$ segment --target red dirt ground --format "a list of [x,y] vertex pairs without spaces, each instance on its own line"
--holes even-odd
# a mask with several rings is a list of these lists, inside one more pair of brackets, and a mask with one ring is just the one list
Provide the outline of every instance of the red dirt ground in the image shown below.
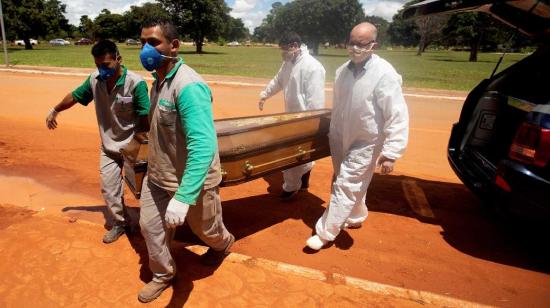
[[[398,162],[395,173],[389,176],[376,175],[369,190],[367,201],[371,213],[361,229],[343,231],[332,247],[313,254],[302,248],[328,201],[332,169],[329,159],[319,160],[313,170],[309,192],[301,193],[294,201],[282,203],[278,199],[282,178],[279,174],[221,190],[225,224],[237,238],[233,251],[243,254],[342,274],[400,287],[422,290],[488,305],[550,307],[550,289],[548,241],[529,227],[510,225],[486,215],[479,202],[458,180],[446,161],[446,146],[452,123],[458,119],[462,102],[457,100],[407,97],[411,119],[410,144],[404,158]],[[99,141],[93,105],[86,107],[78,106],[58,116],[58,129],[49,132],[43,123],[48,110],[84,80],[80,77],[0,73],[0,125],[0,204],[22,207],[41,213],[36,219],[30,212],[0,210],[0,234],[25,222],[38,232],[28,232],[18,240],[29,243],[11,251],[2,246],[0,295],[10,290],[8,277],[27,282],[29,290],[21,293],[25,298],[4,297],[0,305],[17,306],[23,302],[38,303],[47,289],[33,273],[10,273],[9,260],[25,260],[30,263],[41,258],[27,250],[40,243],[41,230],[57,233],[70,232],[71,226],[40,216],[64,217],[104,224],[105,207],[100,196],[98,180],[98,153]],[[259,114],[256,103],[260,88],[214,85],[213,89],[215,118],[221,118]],[[109,267],[120,266],[120,262],[94,262],[92,257],[82,266],[91,275],[115,279],[114,283],[87,284],[88,291],[66,287],[69,292],[115,292],[114,288],[123,288]],[[138,234],[130,238],[135,254],[123,257],[125,274],[130,275],[131,292],[137,292],[140,285],[139,279],[146,280],[147,270],[139,256],[143,251]],[[87,255],[97,250],[109,255],[100,241],[103,230],[88,232],[82,240]],[[64,281],[62,274],[74,268],[40,267],[42,276],[59,276],[58,283],[71,285],[73,280]],[[283,107],[281,95],[266,102],[265,114],[281,112]],[[463,96],[467,93],[412,89],[406,89],[406,93],[423,93],[428,95]],[[127,192],[130,216],[135,220],[138,214],[138,202]],[[184,227],[178,236],[181,241],[194,241]],[[428,205],[427,210],[418,210],[417,204]],[[69,296],[58,303],[71,302]],[[111,275],[100,276],[105,270]],[[36,288],[43,292],[30,292]]]

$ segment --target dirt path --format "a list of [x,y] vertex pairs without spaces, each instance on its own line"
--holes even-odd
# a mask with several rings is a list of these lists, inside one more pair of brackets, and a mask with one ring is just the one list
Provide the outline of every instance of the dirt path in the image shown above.
[[[328,201],[332,170],[329,159],[318,161],[313,171],[310,190],[291,202],[281,203],[278,199],[282,178],[277,175],[236,186],[222,189],[224,220],[237,239],[233,250],[238,253],[356,277],[394,286],[426,291],[484,304],[503,306],[549,306],[550,274],[547,249],[541,247],[544,239],[533,237],[529,228],[514,229],[484,216],[475,197],[468,192],[452,172],[446,160],[445,152],[451,124],[458,118],[461,107],[460,101],[417,97],[407,97],[411,118],[410,145],[404,158],[397,164],[396,173],[391,176],[375,176],[367,198],[370,211],[368,222],[361,229],[344,231],[332,247],[315,254],[303,252],[304,243]],[[0,150],[0,203],[25,207],[61,219],[71,217],[100,224],[104,223],[104,208],[98,188],[98,150],[99,142],[93,107],[77,107],[58,116],[59,128],[53,132],[45,129],[44,120],[48,110],[66,93],[81,83],[82,77],[0,73],[1,112]],[[259,88],[214,85],[215,118],[258,114],[256,104]],[[128,248],[122,262],[127,282],[116,280],[117,289],[126,287],[134,293],[140,288],[139,255]],[[103,230],[93,229],[86,238],[87,247],[99,248],[106,253],[111,250],[98,242]],[[282,112],[282,101],[280,95],[267,102],[265,113]],[[425,90],[414,92],[428,95],[451,96],[466,95],[462,93]],[[88,262],[85,267],[91,273],[105,271],[107,264]],[[112,292],[108,287],[86,283],[87,292]],[[127,193],[131,216],[135,218],[138,214],[137,202]],[[31,232],[13,241],[35,243],[40,241]],[[40,227],[54,228],[48,219],[35,222]],[[194,241],[184,228],[180,236],[181,241]],[[205,288],[194,287],[190,298],[201,295]],[[255,301],[243,295],[242,300],[252,305]],[[216,280],[217,274],[196,280]],[[51,259],[51,273],[55,273],[55,259]],[[123,241],[115,245],[129,245],[132,241]],[[0,283],[0,291],[7,289],[6,283]],[[23,288],[26,297],[33,296]],[[37,279],[28,273],[27,279]]]

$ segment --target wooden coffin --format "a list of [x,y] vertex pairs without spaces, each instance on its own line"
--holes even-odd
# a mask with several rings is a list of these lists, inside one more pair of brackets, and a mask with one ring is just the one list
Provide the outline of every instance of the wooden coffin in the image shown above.
[[[327,109],[313,111],[293,113],[285,113],[260,116],[221,119],[215,121],[222,172],[222,182],[219,186],[229,186],[249,181],[266,175],[325,157],[330,155],[330,151],[328,139],[331,111]],[[136,134],[134,139],[122,152],[125,163],[125,182],[138,199],[146,170],[147,150],[147,139],[145,134]]]
[[121,150],[124,159],[123,176],[125,182],[136,198],[139,199],[141,194],[143,180],[147,170],[148,146],[148,136],[146,132],[136,133],[128,145]]

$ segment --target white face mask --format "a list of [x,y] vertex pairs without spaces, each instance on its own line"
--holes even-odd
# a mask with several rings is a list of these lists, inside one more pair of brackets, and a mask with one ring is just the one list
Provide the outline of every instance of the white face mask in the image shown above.
[[294,60],[299,50],[298,48],[294,48],[296,49],[283,50],[281,53],[282,60],[286,62]]
[[355,45],[348,46],[348,52],[350,56],[350,59],[352,63],[357,64],[365,62],[372,54],[373,52],[374,42],[371,42],[369,48],[362,48]]

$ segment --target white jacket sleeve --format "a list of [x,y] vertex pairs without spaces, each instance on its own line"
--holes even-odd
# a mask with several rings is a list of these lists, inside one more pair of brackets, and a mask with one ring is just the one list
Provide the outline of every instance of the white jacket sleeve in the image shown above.
[[321,65],[320,67],[316,67],[310,71],[305,81],[304,90],[305,88],[305,94],[304,92],[305,100],[306,110],[313,110],[325,108],[325,70]]
[[271,97],[281,91],[283,87],[281,77],[285,69],[285,64],[283,63],[278,72],[275,76],[268,84],[264,90],[260,93],[260,99],[266,99]]
[[401,157],[406,148],[408,140],[409,122],[408,109],[403,95],[401,86],[402,82],[401,76],[395,73],[390,73],[383,76],[380,80],[376,88],[375,92],[377,104],[382,111],[384,120],[384,124],[383,131],[385,138],[381,154],[385,157],[391,159],[397,159]]

